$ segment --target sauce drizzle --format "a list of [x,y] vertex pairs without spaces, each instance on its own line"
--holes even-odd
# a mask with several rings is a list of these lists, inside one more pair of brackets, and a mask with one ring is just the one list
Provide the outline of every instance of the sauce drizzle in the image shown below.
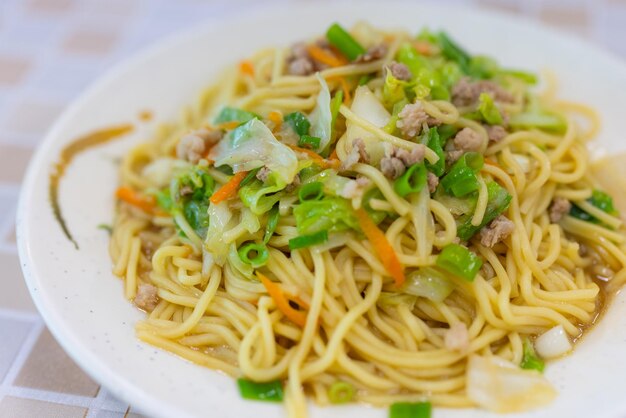
[[61,150],[58,161],[54,165],[49,177],[49,199],[53,214],[60,226],[64,234],[74,245],[76,249],[79,249],[78,245],[68,228],[62,213],[58,199],[58,191],[60,182],[67,168],[76,155],[92,147],[103,144],[133,131],[134,127],[129,124],[122,124],[90,133],[79,138],[69,144]]

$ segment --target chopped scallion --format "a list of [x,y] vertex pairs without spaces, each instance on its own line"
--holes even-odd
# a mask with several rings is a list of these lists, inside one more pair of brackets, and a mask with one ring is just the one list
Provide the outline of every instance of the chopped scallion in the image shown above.
[[328,232],[324,230],[312,234],[299,236],[290,240],[289,241],[289,249],[292,250],[303,248],[315,245],[320,244],[328,240]]
[[523,357],[520,366],[523,369],[536,370],[540,372],[543,372],[545,365],[544,361],[538,357],[534,349],[532,342],[528,338],[524,338],[523,343]]
[[308,201],[320,200],[324,197],[323,188],[323,184],[320,182],[310,182],[312,183],[307,183],[300,187],[298,194],[299,199],[301,203]]
[[278,402],[283,401],[283,390],[281,381],[261,382],[254,382],[240,377],[237,382],[241,396],[245,399]]
[[455,244],[451,244],[446,246],[437,257],[436,261],[436,265],[448,272],[472,282],[475,278],[475,277],[482,265],[482,261],[478,256],[461,245]]
[[475,152],[468,152],[461,156],[458,161],[454,164],[446,175],[441,181],[441,185],[447,193],[452,194],[457,197],[464,196],[479,189],[480,185],[477,178],[476,174],[483,166],[484,161],[482,154]]
[[396,402],[391,405],[389,413],[389,418],[431,418],[431,402],[408,403],[410,402]]
[[350,402],[354,398],[355,390],[354,386],[349,383],[342,381],[336,381],[329,387],[328,393],[329,401],[333,404],[341,404]]
[[306,135],[302,135],[298,143],[298,146],[306,148],[316,149],[319,148],[321,142],[321,138],[313,136]]
[[300,112],[295,112],[287,114],[284,118],[284,122],[288,124],[299,136],[308,135],[310,130],[310,122],[304,114]]
[[266,245],[276,229],[278,222],[280,214],[279,213],[279,207],[276,203],[268,213],[268,219],[264,236],[263,241]]
[[254,268],[258,268],[266,264],[269,258],[269,253],[267,247],[262,243],[258,243],[250,242],[241,246],[238,250],[238,255],[241,261],[247,264],[252,266]]
[[419,163],[411,166],[406,170],[404,174],[397,178],[394,183],[394,189],[399,196],[404,197],[412,193],[417,193],[421,191],[426,184],[427,176],[427,171],[424,163]]
[[230,107],[224,107],[217,116],[214,121],[216,124],[235,121],[237,122],[244,123],[249,121],[254,118],[261,119],[259,115],[241,109]]
[[329,28],[326,33],[327,40],[340,51],[351,61],[355,60],[359,56],[365,53],[365,49],[344,29],[337,23],[333,23]]

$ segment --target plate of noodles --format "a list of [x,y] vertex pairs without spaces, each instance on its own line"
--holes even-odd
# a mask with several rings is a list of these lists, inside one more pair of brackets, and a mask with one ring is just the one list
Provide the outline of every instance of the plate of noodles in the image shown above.
[[625,416],[626,406],[621,387],[626,371],[626,306],[619,290],[626,279],[626,236],[620,213],[626,212],[623,118],[626,67],[617,59],[581,41],[512,17],[481,11],[404,3],[361,2],[327,5],[284,5],[198,28],[160,44],[108,74],[71,106],[51,130],[30,166],[18,210],[19,249],[28,287],[51,331],[74,360],[115,395],[153,416],[285,417],[486,417],[514,411],[525,417]]

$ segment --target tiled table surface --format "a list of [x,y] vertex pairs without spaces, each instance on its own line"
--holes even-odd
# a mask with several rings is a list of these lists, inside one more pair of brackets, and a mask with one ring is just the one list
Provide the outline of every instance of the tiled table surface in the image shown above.
[[[73,98],[112,65],[165,35],[201,22],[226,18],[244,9],[263,7],[263,2],[250,0],[228,1],[174,0],[0,0],[0,344],[0,418],[96,417],[101,418],[139,416],[130,406],[115,399],[83,373],[66,355],[48,332],[33,305],[23,282],[16,250],[14,219],[21,180],[32,153],[53,121]],[[626,0],[525,0],[446,1],[451,7],[462,3],[497,9],[539,20],[590,40],[626,57]]]

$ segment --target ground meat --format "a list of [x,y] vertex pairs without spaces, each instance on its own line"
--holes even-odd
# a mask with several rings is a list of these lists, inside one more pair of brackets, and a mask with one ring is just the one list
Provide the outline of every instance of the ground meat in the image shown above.
[[381,171],[387,178],[394,179],[402,175],[405,171],[407,167],[423,161],[425,153],[425,147],[422,145],[418,145],[410,151],[400,148],[394,147],[389,154],[382,158],[380,162]]
[[479,151],[483,143],[483,140],[480,134],[472,129],[465,127],[454,136],[453,143],[456,149],[465,152],[475,151]]
[[413,76],[411,72],[407,66],[401,63],[400,63],[394,61],[389,64],[387,68],[396,79],[401,80],[407,81],[411,80],[412,76]]
[[508,133],[505,128],[501,125],[485,125],[485,129],[486,129],[489,140],[494,142],[498,142],[505,138],[508,134]]
[[549,215],[551,222],[558,223],[562,218],[566,214],[571,210],[571,205],[570,201],[562,197],[556,197],[553,202],[550,208]]
[[285,189],[286,192],[289,193],[296,189],[296,188],[300,186],[301,182],[301,180],[299,174],[296,174],[296,175],[291,183],[286,186]]
[[487,93],[491,95],[495,101],[509,103],[514,101],[514,98],[512,94],[493,81],[483,80],[473,82],[467,77],[465,77],[460,79],[458,83],[452,88],[452,101],[455,106],[468,106],[475,105],[477,102],[481,93]]
[[437,188],[439,183],[439,179],[436,175],[431,172],[427,172],[427,180],[428,188],[430,193],[434,193],[435,192]]
[[446,349],[453,351],[465,352],[469,347],[470,342],[468,329],[465,323],[459,321],[451,325],[449,329],[445,333],[444,341]]
[[305,76],[314,73],[316,69],[315,63],[309,55],[306,44],[302,42],[294,44],[292,47],[290,55],[288,59],[288,73],[292,75]]
[[340,170],[344,171],[352,169],[354,165],[361,161],[365,163],[369,163],[370,159],[369,155],[367,152],[364,141],[360,138],[356,138],[352,144],[352,148],[348,154],[345,160],[342,162]]
[[207,150],[221,139],[223,135],[222,131],[216,130],[212,131],[202,128],[191,132],[182,137],[178,143],[176,149],[176,154],[179,159],[183,159],[195,164],[202,158]]
[[365,177],[359,177],[355,180],[350,180],[344,187],[340,192],[340,196],[348,199],[361,198],[364,192],[371,183],[369,179]]
[[189,195],[193,193],[193,188],[187,185],[182,187],[181,187],[179,191],[180,196],[184,196]]
[[137,294],[134,299],[134,302],[136,306],[148,312],[150,312],[155,308],[158,303],[159,299],[157,295],[157,288],[150,284],[141,283],[138,288]]
[[365,63],[377,60],[383,58],[387,53],[388,49],[385,43],[375,45],[369,48],[365,53],[361,55],[356,58],[355,63]]
[[405,105],[402,110],[398,114],[398,120],[395,127],[399,128],[403,136],[410,138],[414,137],[419,134],[424,124],[429,122],[430,117],[424,110],[420,102]]
[[481,237],[481,244],[487,247],[493,247],[497,243],[509,236],[514,231],[514,223],[505,216],[501,214],[488,225],[482,228],[480,233]]
[[255,177],[265,183],[267,180],[271,172],[267,167],[264,166],[260,168]]

